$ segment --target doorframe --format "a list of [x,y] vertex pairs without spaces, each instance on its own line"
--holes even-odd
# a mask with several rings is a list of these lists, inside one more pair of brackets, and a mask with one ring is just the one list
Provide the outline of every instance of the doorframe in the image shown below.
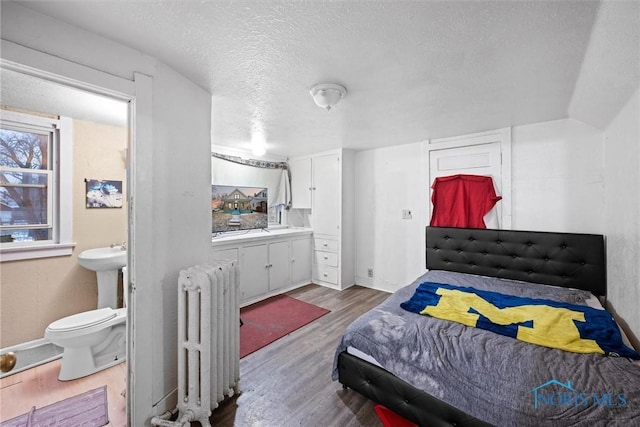
[[[150,348],[152,339],[150,317],[143,314],[151,312],[151,298],[135,298],[140,291],[135,284],[153,276],[150,271],[152,263],[149,259],[151,252],[153,229],[148,217],[152,206],[152,149],[152,94],[153,78],[144,74],[133,72],[133,80],[120,77],[5,40],[0,40],[0,69],[6,69],[74,88],[123,101],[129,103],[129,137],[127,155],[128,249],[127,260],[129,275],[129,302],[127,308],[127,425],[141,425],[146,422],[149,409],[153,407],[152,396],[152,381],[144,380],[152,377],[151,366],[148,362],[148,354],[143,350]],[[136,164],[149,165],[144,168],[136,168]],[[136,376],[141,380],[136,382]]]
[[[428,140],[424,142],[423,168],[426,172],[422,182],[427,182],[427,188],[430,188],[432,182],[429,182],[430,172],[430,152],[433,151],[454,148],[459,148],[494,143],[500,143],[501,151],[501,178],[502,214],[499,223],[503,229],[511,229],[512,225],[512,196],[511,185],[512,181],[511,170],[511,146],[512,142],[511,133],[511,127],[482,132],[469,134],[459,136]],[[429,212],[431,212],[431,198],[427,196],[427,208],[424,218],[426,219],[425,223],[429,224]]]

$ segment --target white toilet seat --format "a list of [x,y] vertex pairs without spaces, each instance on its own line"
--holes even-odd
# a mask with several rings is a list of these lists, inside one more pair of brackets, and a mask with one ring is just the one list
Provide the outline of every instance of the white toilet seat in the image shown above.
[[47,329],[50,332],[58,333],[74,331],[91,327],[109,321],[117,316],[117,312],[110,308],[103,308],[80,313],[65,317],[51,323]]

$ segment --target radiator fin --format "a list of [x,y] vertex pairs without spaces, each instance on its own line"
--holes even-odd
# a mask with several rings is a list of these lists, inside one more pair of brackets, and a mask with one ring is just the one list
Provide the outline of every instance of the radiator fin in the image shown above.
[[229,261],[213,261],[210,265],[194,266],[181,271],[179,275],[178,322],[178,408],[180,421],[199,421],[202,426],[210,426],[209,419],[211,413],[224,399],[233,395],[239,379],[239,275],[236,263]]

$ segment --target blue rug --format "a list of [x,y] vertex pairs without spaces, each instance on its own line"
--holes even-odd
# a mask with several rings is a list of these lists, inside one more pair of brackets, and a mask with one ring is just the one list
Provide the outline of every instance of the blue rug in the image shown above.
[[31,411],[14,418],[1,423],[0,427],[26,427],[47,426],[84,427],[101,427],[108,424],[108,407],[107,402],[106,385],[72,397],[42,408],[33,407]]

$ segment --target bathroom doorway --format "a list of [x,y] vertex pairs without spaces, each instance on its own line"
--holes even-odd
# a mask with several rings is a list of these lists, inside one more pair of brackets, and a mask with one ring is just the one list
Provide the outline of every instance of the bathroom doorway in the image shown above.
[[[15,214],[3,231],[2,268],[2,311],[0,348],[4,351],[13,350],[18,356],[15,372],[6,373],[3,377],[56,361],[60,356],[60,350],[44,339],[44,331],[50,323],[60,318],[95,309],[98,296],[96,272],[78,265],[78,253],[94,247],[127,246],[130,217],[128,182],[132,169],[129,155],[132,110],[131,100],[124,96],[111,96],[109,91],[67,84],[56,78],[49,79],[48,73],[24,72],[20,66],[8,66],[4,61],[1,72],[2,114],[13,119],[28,117],[47,119],[66,118],[67,129],[58,128],[58,133],[70,132],[72,144],[63,146],[61,136],[47,143],[43,163],[50,163],[47,185],[52,188],[44,198],[51,217],[46,220],[50,230],[42,242],[37,241],[26,224],[17,221],[21,207],[10,197],[2,197],[3,211]],[[119,183],[120,203],[112,203],[108,206],[97,206],[89,196],[91,184],[97,182]],[[120,286],[117,296],[117,306],[122,307],[123,294]],[[56,389],[51,398],[53,403],[63,398]],[[124,382],[118,393],[125,399]],[[122,378],[128,377],[126,366],[122,368]],[[25,126],[24,133],[28,134],[32,130]],[[120,274],[117,283],[123,283]],[[109,200],[115,199],[112,191]]]

